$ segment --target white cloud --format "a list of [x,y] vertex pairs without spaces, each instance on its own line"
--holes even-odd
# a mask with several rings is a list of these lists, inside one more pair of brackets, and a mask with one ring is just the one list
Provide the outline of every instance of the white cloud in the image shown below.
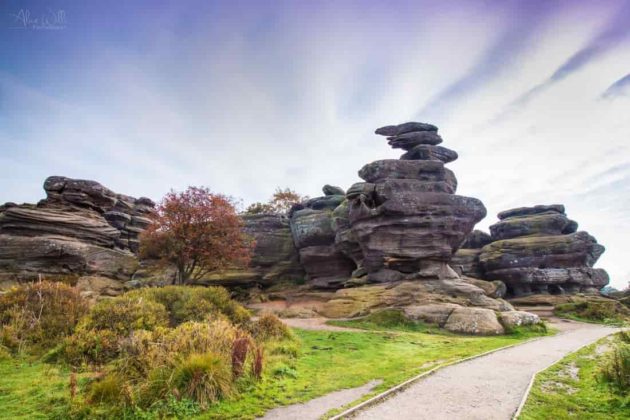
[[[270,25],[259,21],[255,13],[242,10],[210,24],[190,27],[184,38],[164,20],[151,28],[153,36],[143,38],[141,47],[99,39],[89,46],[94,59],[45,76],[52,85],[36,86],[25,79],[0,73],[1,102],[6,123],[0,127],[3,173],[9,175],[0,181],[0,201],[36,201],[44,194],[40,186],[46,176],[54,174],[98,180],[118,192],[159,198],[169,189],[201,184],[250,202],[266,199],[277,186],[289,186],[314,197],[326,183],[347,187],[358,180],[357,171],[371,160],[399,157],[373,130],[381,125],[423,118],[417,114],[430,100],[476,67],[509,27],[510,4],[483,9],[468,3],[444,11],[430,2],[424,7],[407,6],[389,10],[365,6],[361,15],[350,8],[324,7],[315,13],[292,6],[284,13],[269,11]],[[602,28],[618,4],[609,1],[602,8],[565,7],[553,10],[529,42],[486,80],[448,103],[447,114],[435,114],[446,145],[460,152],[460,160],[450,165],[460,179],[460,193],[481,198],[490,212],[481,227],[494,223],[496,213],[509,207],[560,202],[567,204],[567,213],[608,248],[599,265],[608,269],[617,288],[629,281],[624,259],[630,191],[624,181],[630,180],[630,121],[627,117],[630,97],[600,100],[602,92],[629,72],[630,45],[621,44],[551,87],[517,111],[486,125],[517,97],[544,80]],[[65,82],[66,90],[53,89],[54,82]]]

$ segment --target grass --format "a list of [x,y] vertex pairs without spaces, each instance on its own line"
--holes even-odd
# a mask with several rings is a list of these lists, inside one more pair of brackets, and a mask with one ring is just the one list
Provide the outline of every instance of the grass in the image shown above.
[[38,361],[30,361],[26,359],[14,359],[0,359],[0,418],[13,419],[36,419],[63,418],[69,407],[70,401],[70,392],[69,388],[71,371],[67,368],[48,364]]
[[[341,332],[294,330],[297,341],[269,342],[265,350],[266,366],[262,381],[242,381],[239,385],[240,396],[211,405],[207,411],[201,412],[193,408],[186,417],[204,419],[254,418],[275,407],[306,401],[339,389],[361,386],[373,379],[382,379],[383,383],[364,399],[369,397],[433,367],[518,342],[536,335],[528,332],[506,336],[480,337],[466,337],[445,333],[420,324],[392,325],[385,330],[372,319],[371,332]],[[17,361],[12,359],[0,361],[0,398],[0,418],[68,418],[73,413],[81,413],[75,408],[80,402],[76,400],[73,411],[69,395],[70,370],[61,367],[38,362]],[[159,417],[159,412],[142,412],[143,418]],[[86,379],[79,377],[79,388],[85,387]],[[352,321],[355,328],[366,321]],[[97,412],[101,414],[108,412],[101,407]]]
[[607,337],[570,355],[537,376],[530,395],[519,418],[520,420],[565,419],[592,419],[597,420],[626,419],[630,418],[630,395],[621,393],[601,377],[601,369],[608,356],[605,351],[601,351],[601,347],[615,338]]
[[586,300],[584,301],[560,304],[555,307],[554,314],[560,317],[583,322],[603,324],[613,326],[626,326],[630,321],[630,310],[617,301],[613,300],[607,301],[590,301]]

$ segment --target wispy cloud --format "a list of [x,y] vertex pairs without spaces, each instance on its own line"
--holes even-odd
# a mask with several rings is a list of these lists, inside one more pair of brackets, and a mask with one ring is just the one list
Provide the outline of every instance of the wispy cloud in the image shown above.
[[630,73],[615,82],[607,88],[605,92],[602,93],[601,97],[604,99],[611,99],[620,96],[630,96]]
[[[372,131],[378,126],[417,118],[438,124],[446,145],[460,152],[460,159],[449,165],[459,177],[461,194],[482,198],[491,215],[479,225],[484,228],[495,221],[494,214],[513,206],[564,202],[570,215],[608,247],[600,263],[611,272],[614,281],[627,273],[625,261],[628,191],[626,186],[630,161],[628,96],[615,96],[616,100],[596,100],[613,80],[628,72],[630,48],[624,43],[619,0],[592,3],[568,1],[445,2],[400,0],[392,2],[214,2],[192,1],[183,6],[145,8],[141,1],[99,8],[88,2],[67,10],[67,29],[51,33],[0,30],[0,101],[0,165],[5,175],[0,180],[0,201],[36,201],[42,197],[41,182],[50,174],[95,179],[118,192],[159,198],[169,189],[201,184],[250,202],[266,199],[277,186],[288,186],[314,197],[326,182],[347,187],[358,180],[357,170],[369,161],[400,156]],[[499,123],[476,128],[516,97],[544,81],[546,77],[562,82],[540,90],[532,102]],[[610,93],[624,91],[624,78],[615,83]],[[618,11],[617,22],[608,18],[611,10]]]

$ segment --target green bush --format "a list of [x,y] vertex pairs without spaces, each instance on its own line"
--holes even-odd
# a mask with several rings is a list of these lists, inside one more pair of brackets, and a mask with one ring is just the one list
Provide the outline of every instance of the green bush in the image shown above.
[[26,348],[35,347],[39,350],[53,346],[62,338],[71,334],[80,318],[87,312],[87,303],[80,295],[78,290],[63,283],[43,281],[24,285],[12,289],[0,296],[0,344],[14,352],[18,352]]
[[618,341],[614,346],[602,368],[602,374],[605,380],[613,384],[617,389],[623,393],[630,391],[630,346],[622,341]]
[[229,362],[221,355],[211,352],[199,354],[191,354],[176,366],[174,371],[172,384],[174,388],[178,390],[180,394],[189,398],[195,401],[203,408],[207,408],[209,404],[214,403],[226,397],[232,396],[234,392],[232,380],[232,374]]
[[[239,304],[232,300],[225,289],[217,287],[168,286],[161,288],[149,288],[132,291],[120,296],[98,302],[80,322],[74,335],[66,340],[65,347],[66,359],[73,364],[103,364],[117,358],[123,350],[128,354],[125,358],[129,363],[140,362],[140,366],[132,366],[146,372],[145,367],[151,365],[132,356],[141,342],[149,339],[145,332],[157,332],[149,337],[151,341],[167,340],[167,344],[173,346],[173,342],[187,340],[190,349],[199,350],[199,346],[210,346],[206,343],[199,342],[207,339],[213,342],[215,346],[224,346],[219,350],[222,354],[231,349],[235,327],[228,320],[238,324],[243,323],[249,319],[249,312]],[[222,321],[221,338],[212,323]],[[184,349],[170,349],[176,353]],[[151,353],[147,357],[158,357]],[[226,341],[223,337],[232,337]]]
[[254,337],[263,341],[271,339],[292,338],[292,333],[288,326],[281,321],[277,316],[271,313],[263,313],[258,319],[249,325],[249,329]]
[[615,300],[601,301],[586,301],[560,304],[556,306],[554,311],[556,315],[591,321],[599,322],[609,324],[621,324],[630,321],[630,310]]
[[158,327],[163,326],[168,326],[168,313],[164,305],[150,300],[128,294],[124,294],[115,298],[102,300],[92,307],[88,315],[83,319],[77,328],[85,330],[108,330],[119,336],[125,336],[135,330],[153,330]]
[[122,376],[114,373],[108,375],[103,378],[92,383],[89,388],[88,399],[91,403],[98,404],[107,403],[105,404],[125,405],[130,402],[130,398],[127,385]]
[[162,304],[167,310],[171,327],[187,321],[202,321],[224,315],[234,323],[239,324],[246,322],[250,316],[249,311],[232,299],[226,289],[219,287],[166,286],[158,288],[145,288],[129,292],[124,296],[139,298]]
[[69,363],[75,366],[79,366],[85,364],[102,365],[118,357],[120,336],[110,330],[82,329],[78,329],[73,335],[65,339],[63,346],[63,358]]

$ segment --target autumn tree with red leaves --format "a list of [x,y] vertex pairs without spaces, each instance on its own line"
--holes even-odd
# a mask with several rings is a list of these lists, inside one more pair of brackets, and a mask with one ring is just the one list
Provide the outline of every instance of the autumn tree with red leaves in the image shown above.
[[204,187],[190,187],[182,192],[170,191],[157,207],[153,222],[141,235],[140,251],[142,256],[147,257],[151,256],[160,258],[163,262],[175,265],[178,273],[176,283],[185,284],[192,280],[198,280],[209,272],[234,267],[242,267],[248,264],[254,243],[242,230],[242,222],[236,211],[234,201],[225,195],[211,193],[209,189]]

